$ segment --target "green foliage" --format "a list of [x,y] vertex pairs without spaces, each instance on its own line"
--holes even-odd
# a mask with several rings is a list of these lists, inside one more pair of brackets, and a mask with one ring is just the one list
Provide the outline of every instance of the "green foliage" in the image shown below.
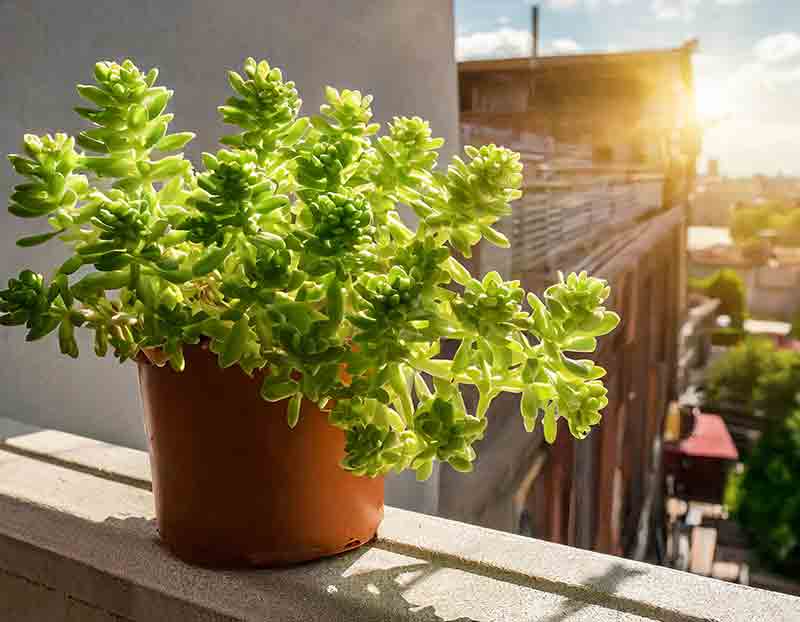
[[777,570],[795,576],[800,576],[800,411],[794,411],[791,415],[771,425],[759,441],[748,458],[743,473],[734,473],[729,480],[726,491],[726,501],[737,520],[750,535],[753,543],[762,559]]
[[770,230],[776,232],[778,244],[789,246],[800,246],[800,210],[788,202],[773,200],[744,205],[739,207],[733,211],[730,226],[731,236],[735,243],[744,249],[753,244],[757,241],[762,231]]
[[746,289],[742,279],[735,270],[724,268],[704,279],[693,279],[690,285],[693,290],[698,291],[709,297],[720,300],[720,305],[717,313],[728,315],[731,319],[733,328],[741,328],[747,314]]
[[769,212],[761,207],[740,207],[733,212],[730,225],[730,233],[732,238],[738,245],[758,237],[758,234],[763,230],[769,228]]
[[754,393],[754,399],[755,407],[767,416],[774,418],[781,418],[785,417],[796,408],[800,406],[800,353],[788,350],[783,350],[774,352],[774,357],[770,364],[766,365],[757,381]]
[[800,247],[800,209],[795,208],[784,216],[779,227],[779,234],[780,232],[779,242],[785,246]]
[[778,350],[770,339],[748,338],[730,349],[710,367],[706,385],[706,397],[710,407],[723,407],[727,405],[737,405],[749,411],[774,419],[784,418],[800,405],[800,353],[788,350]]
[[735,346],[747,337],[747,333],[741,328],[731,327],[727,327],[714,329],[711,335],[711,341],[712,345],[729,347],[728,346]]
[[[288,400],[287,424],[297,424],[302,398],[328,409],[331,423],[347,431],[346,469],[369,477],[410,467],[424,480],[438,459],[466,472],[476,456],[472,445],[484,435],[488,405],[501,392],[521,393],[523,422],[530,431],[542,412],[545,437],[552,443],[560,418],[579,439],[589,433],[607,402],[602,370],[589,360],[573,360],[567,353],[595,351],[597,338],[613,330],[620,318],[602,306],[610,291],[602,280],[572,273],[538,297],[493,273],[474,280],[453,255],[453,249],[466,257],[480,240],[507,247],[509,241],[493,227],[521,194],[520,155],[493,145],[468,149],[443,172],[434,170],[442,140],[431,136],[429,124],[418,118],[395,118],[381,138],[372,119],[371,98],[356,91],[329,89],[319,115],[299,118],[300,100],[295,87],[265,61],[246,60],[243,73],[228,74],[234,94],[219,111],[237,130],[220,141],[227,148],[203,155],[203,169],[196,169],[178,152],[194,135],[167,133],[173,115],[164,112],[173,92],[155,84],[157,70],[142,73],[131,61],[97,63],[96,84],[77,87],[90,106],[77,111],[93,125],[74,140],[62,134],[24,137],[24,155],[9,156],[15,170],[28,179],[13,193],[10,212],[22,217],[47,217],[51,230],[18,242],[29,247],[59,237],[72,255],[49,279],[26,270],[0,294],[3,325],[25,325],[32,340],[58,329],[62,353],[78,356],[74,327],[95,331],[95,352],[103,357],[110,347],[122,362],[147,349],[159,349],[176,371],[184,369],[183,346],[207,340],[221,367],[238,366],[246,373],[267,370],[261,392],[265,400]],[[480,396],[477,412],[468,414],[459,389],[474,384]],[[399,204],[409,205],[420,219],[416,230],[405,226],[398,213]],[[461,342],[454,360],[438,358],[442,338]]]
[[706,400],[712,408],[730,404],[737,405],[751,412],[755,406],[756,388],[760,380],[766,373],[774,368],[777,353],[774,345],[770,340],[750,338],[731,348],[721,357],[712,364],[708,370],[706,384]]

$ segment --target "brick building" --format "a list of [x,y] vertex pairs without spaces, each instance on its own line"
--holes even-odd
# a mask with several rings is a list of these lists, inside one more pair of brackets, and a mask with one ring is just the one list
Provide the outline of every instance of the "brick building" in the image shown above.
[[556,277],[556,270],[585,270],[609,280],[614,292],[609,305],[623,315],[623,325],[603,342],[597,358],[608,371],[609,402],[602,424],[586,440],[576,443],[563,427],[554,446],[546,446],[540,434],[524,435],[513,398],[497,403],[475,472],[469,477],[441,472],[439,504],[441,515],[609,553],[644,557],[649,540],[648,530],[662,497],[659,473],[662,419],[675,392],[678,329],[686,310],[686,220],[699,144],[694,117],[694,97],[691,58],[696,42],[675,49],[617,54],[597,54],[464,62],[459,65],[462,140],[470,145],[496,141],[522,152],[525,165],[525,195],[502,227],[512,241],[512,253],[482,247],[477,260],[481,271],[495,269],[521,280],[526,288],[538,292]]

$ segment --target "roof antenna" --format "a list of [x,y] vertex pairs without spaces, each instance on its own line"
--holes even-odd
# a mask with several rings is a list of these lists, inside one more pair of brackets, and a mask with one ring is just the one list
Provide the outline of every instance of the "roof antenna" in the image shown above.
[[537,5],[532,6],[531,40],[531,58],[536,59],[539,55],[539,6]]

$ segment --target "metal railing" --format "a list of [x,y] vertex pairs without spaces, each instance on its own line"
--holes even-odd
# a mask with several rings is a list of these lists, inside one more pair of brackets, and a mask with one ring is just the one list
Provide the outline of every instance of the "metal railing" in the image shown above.
[[633,225],[644,217],[662,208],[663,176],[652,174],[607,174],[600,171],[593,174],[567,175],[561,170],[554,181],[531,180],[527,182],[523,197],[515,206],[511,221],[513,260],[513,272],[518,274],[531,271],[557,253],[563,253],[578,244],[600,238]]

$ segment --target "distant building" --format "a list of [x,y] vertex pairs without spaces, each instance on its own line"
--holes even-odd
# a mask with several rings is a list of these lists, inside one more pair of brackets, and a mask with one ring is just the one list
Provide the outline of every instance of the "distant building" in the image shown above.
[[695,226],[705,226],[726,227],[730,225],[732,213],[739,207],[761,201],[775,200],[800,207],[800,178],[779,176],[769,177],[761,175],[739,178],[728,178],[712,175],[710,167],[708,175],[698,178],[692,207],[691,224]]
[[678,165],[693,172],[700,144],[694,113],[694,93],[691,59],[697,43],[693,41],[676,49],[607,54],[589,54],[463,62],[459,64],[459,89],[462,131],[467,141],[479,140],[482,133],[502,135],[511,141],[536,150],[543,141],[553,149],[571,147],[583,152],[590,162],[598,165],[619,164],[655,167],[665,171]]
[[691,225],[695,226],[716,227],[729,227],[732,212],[737,205],[751,203],[755,201],[761,194],[762,184],[755,178],[722,178],[710,175],[698,178],[692,206]]
[[691,417],[692,422],[684,438],[665,443],[665,476],[672,479],[675,492],[681,498],[721,504],[728,473],[739,459],[739,454],[724,420],[721,416],[697,411]]
[[481,247],[475,261],[480,272],[493,269],[522,280],[525,287],[538,292],[556,277],[556,270],[585,270],[609,280],[614,292],[610,305],[621,313],[625,322],[603,345],[596,356],[608,371],[609,403],[601,426],[584,441],[575,442],[563,425],[554,446],[546,446],[539,431],[532,437],[523,434],[514,399],[498,400],[473,474],[456,477],[442,470],[439,505],[444,516],[610,553],[643,556],[648,544],[648,526],[662,495],[655,472],[659,468],[658,441],[667,404],[675,392],[678,331],[686,310],[685,221],[700,144],[693,115],[694,90],[691,59],[695,42],[678,48],[617,54],[598,54],[464,62],[459,64],[462,140],[470,145],[497,142],[521,151],[525,166],[525,196],[501,227],[512,240],[512,253]]
[[765,253],[760,255],[734,245],[727,227],[700,227],[694,226],[689,228],[687,251],[689,277],[705,278],[724,268],[733,268],[740,275],[746,285],[748,310],[752,315],[771,319],[791,321],[800,310],[800,249],[768,245]]
[[800,178],[780,174],[772,177],[762,176],[757,177],[760,187],[760,196],[767,200],[780,200],[800,206]]

